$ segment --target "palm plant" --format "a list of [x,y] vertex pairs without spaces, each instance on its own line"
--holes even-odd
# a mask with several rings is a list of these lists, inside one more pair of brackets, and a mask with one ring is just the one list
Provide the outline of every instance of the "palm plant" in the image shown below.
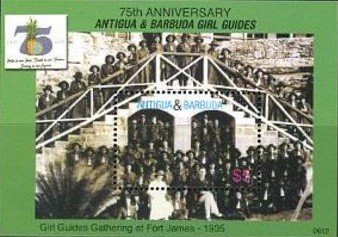
[[26,26],[27,28],[27,38],[30,39],[35,39],[37,35],[37,20],[33,20],[31,17],[30,19]]
[[73,166],[63,158],[50,163],[47,169],[47,174],[37,173],[37,180],[36,207],[36,217],[43,219],[52,218],[50,219],[75,218],[104,218],[112,214],[106,211],[117,202],[120,193],[113,181],[113,172],[105,167],[99,167],[94,169],[81,162],[78,163]]
[[37,30],[37,21],[30,18],[30,19],[26,26],[27,28],[27,34],[26,45],[27,53],[30,55],[34,55],[35,53],[36,37],[38,33]]

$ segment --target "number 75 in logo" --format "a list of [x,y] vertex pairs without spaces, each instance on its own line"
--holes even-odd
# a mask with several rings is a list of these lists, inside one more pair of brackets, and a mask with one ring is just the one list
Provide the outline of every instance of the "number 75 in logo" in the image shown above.
[[14,36],[21,33],[25,33],[27,35],[25,39],[22,43],[20,47],[20,53],[30,55],[44,55],[48,53],[52,50],[53,46],[51,39],[46,36],[40,36],[43,35],[49,35],[52,27],[51,26],[43,28],[37,28],[36,25],[36,21],[32,21],[32,18],[31,20],[27,25],[23,26],[17,26],[15,31]]

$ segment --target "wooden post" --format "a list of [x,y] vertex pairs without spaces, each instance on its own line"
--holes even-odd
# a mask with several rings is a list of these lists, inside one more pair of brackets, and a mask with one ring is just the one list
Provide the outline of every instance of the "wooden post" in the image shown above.
[[208,84],[208,59],[206,55],[204,55],[203,58],[203,83],[204,85]]
[[90,93],[90,116],[92,117],[94,113],[94,98],[92,97],[94,97],[93,93],[94,94],[93,92],[94,88],[91,88]]
[[269,105],[268,101],[269,99],[269,95],[267,94],[265,94],[266,99],[265,102],[265,117],[268,121],[269,119],[269,110],[268,105]]
[[156,83],[160,83],[161,79],[161,63],[160,54],[158,53],[156,54],[155,63],[155,81]]

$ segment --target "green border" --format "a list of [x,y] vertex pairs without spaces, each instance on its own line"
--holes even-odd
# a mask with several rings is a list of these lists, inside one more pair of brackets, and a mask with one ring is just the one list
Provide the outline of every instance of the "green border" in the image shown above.
[[[106,18],[112,18],[117,15],[119,6],[130,6],[144,8],[149,6],[174,7],[233,7],[232,19],[256,19],[258,23],[255,32],[286,32],[315,33],[315,97],[314,112],[315,116],[314,149],[314,197],[313,220],[305,222],[256,222],[218,221],[217,224],[225,224],[226,233],[208,233],[215,236],[313,236],[313,228],[330,228],[330,234],[321,236],[336,236],[337,204],[337,104],[337,4],[333,2],[259,2],[251,1],[247,2],[201,1],[149,1],[67,0],[34,1],[30,0],[2,0],[1,5],[1,41],[4,42],[3,33],[4,14],[68,14],[69,31],[93,31],[95,20],[100,16]],[[106,235],[122,236],[123,233],[105,233],[101,232],[79,233],[63,233],[59,232],[43,233],[39,231],[39,223],[55,223],[59,221],[46,221],[36,220],[34,216],[35,164],[35,73],[31,71],[4,70],[3,43],[1,43],[1,99],[1,119],[0,202],[0,235],[31,236],[53,235],[57,236],[66,235]],[[151,223],[148,221],[113,221],[73,220],[62,222],[71,223],[126,223],[130,224]],[[208,234],[202,232],[186,233],[169,233],[174,236],[204,236]],[[208,223],[203,221],[171,222],[170,223],[183,223],[189,225],[202,226]],[[138,235],[168,236],[168,233],[144,233]],[[170,224],[159,221],[155,224]],[[119,31],[129,31],[127,28]],[[136,234],[124,234],[130,236]]]

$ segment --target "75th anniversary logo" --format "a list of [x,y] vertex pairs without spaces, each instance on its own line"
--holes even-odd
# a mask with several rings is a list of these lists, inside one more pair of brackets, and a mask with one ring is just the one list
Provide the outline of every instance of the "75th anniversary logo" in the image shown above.
[[66,15],[5,15],[5,67],[8,69],[65,69],[67,66],[67,26]]

